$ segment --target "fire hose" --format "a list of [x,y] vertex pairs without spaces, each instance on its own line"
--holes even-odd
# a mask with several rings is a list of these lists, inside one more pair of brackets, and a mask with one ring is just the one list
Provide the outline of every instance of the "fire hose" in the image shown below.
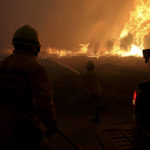
[[53,61],[62,66],[66,68],[74,73],[79,76],[81,75],[81,73],[73,68],[69,66],[64,64],[65,63],[62,63],[59,61],[55,59],[52,59]]

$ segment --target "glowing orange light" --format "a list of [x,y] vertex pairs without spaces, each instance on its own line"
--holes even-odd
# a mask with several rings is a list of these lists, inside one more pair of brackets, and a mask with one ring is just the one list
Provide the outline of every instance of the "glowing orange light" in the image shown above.
[[73,52],[68,50],[64,50],[50,49],[49,47],[49,52],[47,53],[57,55],[58,57],[67,56],[75,56],[84,54],[89,57],[97,57],[105,55],[117,55],[123,57],[129,56],[142,57],[142,50],[148,47],[145,47],[144,42],[145,38],[148,34],[150,30],[150,0],[135,0],[135,5],[131,12],[130,13],[129,20],[125,23],[123,28],[118,38],[113,41],[112,48],[108,50],[107,50],[105,42],[98,48],[97,49],[95,53],[94,50],[93,50],[89,48],[90,43],[83,44],[79,44],[80,48],[75,52]]
[[133,104],[134,106],[136,101],[137,95],[136,90],[135,92],[134,90],[133,99]]
[[[125,56],[132,56],[141,57],[142,55],[142,51],[144,48],[144,38],[148,33],[150,29],[150,1],[146,0],[136,0],[135,7],[130,13],[129,21],[125,24],[123,29],[120,35],[119,40],[115,43],[114,48],[111,53],[116,55],[118,52],[118,55]],[[133,36],[132,43],[127,49],[121,49],[117,42],[124,38],[126,38],[129,34]],[[130,41],[128,41],[128,44],[126,41],[122,41],[125,43],[123,43],[124,45],[129,44]]]
[[87,53],[88,49],[89,43],[87,44],[79,44],[81,52],[86,53]]

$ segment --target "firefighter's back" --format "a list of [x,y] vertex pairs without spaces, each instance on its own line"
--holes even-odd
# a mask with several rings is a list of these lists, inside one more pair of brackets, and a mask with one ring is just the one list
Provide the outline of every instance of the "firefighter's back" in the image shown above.
[[[5,146],[7,145],[9,150],[9,146],[13,147],[13,145],[18,145],[25,141],[29,143],[30,142],[26,141],[29,137],[29,134],[33,140],[37,137],[32,137],[34,134],[30,133],[35,131],[34,130],[35,123],[33,119],[35,115],[31,91],[31,81],[33,77],[37,74],[34,74],[35,70],[41,67],[32,57],[27,54],[22,53],[18,53],[16,52],[3,60],[0,64],[0,105],[1,109],[0,114],[0,118],[1,122],[0,127],[1,138],[0,141],[3,143],[8,142]],[[6,139],[3,138],[6,137]]]
[[[33,59],[26,55],[19,53],[15,53],[5,59],[0,63],[0,90],[1,98],[0,103],[4,103],[2,104],[8,103],[6,104],[11,103],[11,105],[15,105],[16,104],[23,107],[29,107],[29,103],[31,103],[31,99],[30,82],[32,74],[37,65],[37,64]],[[27,105],[24,103],[28,103]]]

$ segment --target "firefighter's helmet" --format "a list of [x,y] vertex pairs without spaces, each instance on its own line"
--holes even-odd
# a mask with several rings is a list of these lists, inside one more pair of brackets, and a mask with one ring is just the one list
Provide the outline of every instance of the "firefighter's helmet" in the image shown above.
[[86,66],[87,70],[93,70],[95,66],[93,62],[92,61],[88,61],[87,65]]
[[15,33],[14,34],[12,41],[12,44],[15,45],[20,44],[18,45],[23,45],[27,46],[34,45],[38,47],[39,46],[40,46],[39,38],[38,35],[37,31],[30,26],[29,25],[25,25],[21,27],[22,28],[17,29]]

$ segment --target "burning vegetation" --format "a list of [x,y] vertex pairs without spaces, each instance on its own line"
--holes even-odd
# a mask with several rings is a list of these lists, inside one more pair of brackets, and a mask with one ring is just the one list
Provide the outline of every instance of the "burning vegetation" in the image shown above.
[[58,57],[67,56],[72,56],[85,55],[91,57],[97,57],[101,56],[110,55],[127,56],[132,56],[141,57],[142,55],[142,49],[146,48],[150,48],[149,39],[150,41],[150,1],[148,0],[136,0],[134,8],[131,10],[130,15],[128,20],[124,25],[122,30],[118,37],[113,38],[115,37],[110,38],[103,43],[99,44],[100,42],[97,42],[98,44],[94,44],[94,46],[89,42],[90,43],[79,44],[79,50],[75,51],[71,51],[63,49],[64,50],[49,48],[47,49],[47,53],[51,55],[54,55]]
[[[44,26],[45,31],[48,35],[52,35],[49,37],[44,35],[42,39],[48,43],[44,48],[42,52],[44,57],[53,56],[59,57],[70,56],[86,56],[90,57],[111,56],[123,56],[121,57],[129,56],[142,57],[142,50],[145,49],[150,48],[150,14],[150,0],[134,0],[131,4],[131,1],[121,2],[118,0],[114,1],[113,5],[111,2],[103,11],[102,5],[106,5],[104,1],[100,2],[96,0],[93,2],[89,2],[84,5],[84,13],[82,9],[84,1],[72,6],[71,3],[70,1],[66,1],[63,6],[59,13],[51,13],[57,21],[61,21],[57,25],[54,23],[55,26],[48,29]],[[77,18],[76,20],[72,20],[68,18],[68,13],[64,12],[70,3],[71,8],[67,12],[72,8],[72,13],[74,14],[69,15],[71,17]],[[83,15],[80,19],[81,13],[77,12],[75,8],[81,6],[80,11],[82,10]],[[119,11],[113,11],[118,9],[116,8],[120,8]],[[63,14],[65,16],[59,16],[59,14]],[[88,24],[87,20],[92,20]],[[62,36],[63,34],[63,38],[58,34],[59,32]],[[80,22],[82,24],[74,24]],[[98,4],[95,7],[95,2]],[[120,7],[125,5],[125,8]],[[98,16],[94,19],[94,16]],[[53,28],[53,31],[49,30]],[[42,45],[45,45],[44,41]],[[5,50],[4,53],[8,53]],[[85,16],[89,16],[90,18],[86,17]],[[93,8],[91,11],[91,7]],[[47,40],[50,39],[50,41]],[[48,45],[51,44],[51,46]]]

